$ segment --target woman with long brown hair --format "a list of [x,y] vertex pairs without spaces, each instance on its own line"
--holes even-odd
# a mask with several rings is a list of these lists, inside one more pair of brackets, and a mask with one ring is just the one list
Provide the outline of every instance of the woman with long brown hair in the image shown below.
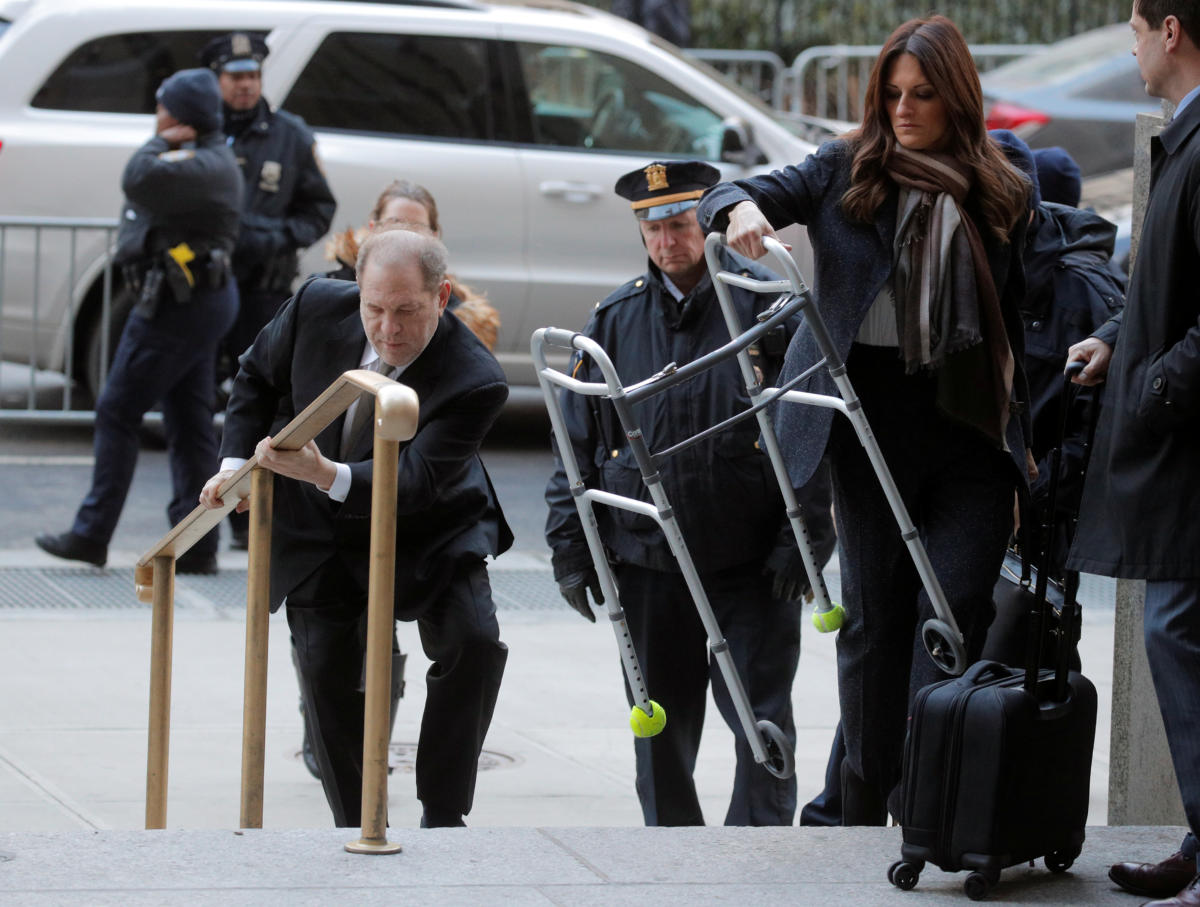
[[[350,280],[355,280],[355,264],[359,247],[368,234],[382,230],[399,229],[427,230],[441,240],[442,232],[436,201],[427,188],[408,180],[400,179],[389,184],[378,197],[365,227],[348,229],[335,235],[328,244],[326,255],[340,266],[324,276]],[[447,306],[490,350],[494,350],[500,325],[499,313],[487,300],[486,295],[473,289],[449,273],[447,277],[451,282],[451,296]]]
[[[977,658],[991,617],[991,592],[1012,528],[1014,493],[1028,472],[1022,325],[1017,305],[1024,292],[1021,252],[1030,185],[987,136],[978,77],[965,40],[951,20],[936,16],[905,22],[890,36],[873,67],[861,126],[795,166],[711,189],[698,210],[703,226],[724,231],[733,249],[754,259],[764,254],[762,238],[791,223],[806,224],[816,257],[815,296],[965,639],[968,658]],[[843,824],[884,824],[888,797],[898,782],[910,691],[944,676],[924,653],[919,627],[934,615],[874,472],[850,425],[825,408],[781,403],[775,418],[793,485],[804,486],[828,447],[834,482],[846,620],[838,638],[838,681],[846,754],[842,764]],[[803,327],[791,342],[781,383],[820,361],[812,333]],[[836,395],[826,369],[820,369],[798,389]]]

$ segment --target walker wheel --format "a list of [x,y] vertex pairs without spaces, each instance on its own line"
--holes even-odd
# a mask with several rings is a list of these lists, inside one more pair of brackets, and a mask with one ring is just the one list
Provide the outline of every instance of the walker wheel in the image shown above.
[[958,634],[951,629],[949,625],[938,619],[929,619],[922,625],[922,640],[930,657],[936,665],[948,674],[959,675],[967,668],[967,661],[964,646]]
[[765,720],[759,720],[755,726],[762,737],[767,754],[767,759],[763,764],[764,768],[774,776],[781,779],[787,779],[793,776],[795,768],[794,754],[792,748],[783,732],[772,722]]
[[826,611],[814,610],[811,618],[814,628],[821,633],[831,633],[840,630],[844,622],[845,616],[845,608],[840,604],[834,603],[830,609]]

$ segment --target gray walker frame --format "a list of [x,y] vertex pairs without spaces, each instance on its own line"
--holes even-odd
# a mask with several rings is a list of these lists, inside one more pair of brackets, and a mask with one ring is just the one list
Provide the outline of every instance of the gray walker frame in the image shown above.
[[[771,721],[757,720],[661,482],[656,463],[752,416],[756,418],[811,585],[819,615],[834,612],[802,515],[787,473],[767,407],[778,400],[829,407],[848,416],[879,477],[937,616],[923,625],[923,639],[932,659],[950,673],[959,673],[967,666],[962,639],[925,551],[912,524],[810,292],[787,250],[772,238],[763,241],[788,279],[764,282],[721,270],[718,252],[724,237],[713,233],[706,238],[705,257],[731,338],[730,342],[681,367],[672,362],[646,380],[623,386],[610,357],[598,343],[581,333],[553,327],[537,329],[531,338],[531,352],[563,466],[604,596],[635,707],[651,718],[655,712],[644,680],[594,514],[595,504],[614,507],[646,516],[660,526],[692,596],[708,638],[710,652],[719,667],[755,761],[780,779],[794,774],[794,753],[782,731]],[[662,451],[651,453],[633,414],[633,405],[686,381],[717,364],[735,356],[752,403],[748,409]],[[611,401],[653,503],[585,487],[566,427],[557,389]],[[747,351],[769,331],[787,321],[803,310],[824,358],[781,388],[762,388]],[[579,352],[592,358],[604,378],[603,382],[583,382],[546,364],[546,346]],[[743,331],[730,298],[729,285],[761,293],[781,293],[779,299],[758,316],[760,323]],[[818,395],[789,389],[825,366],[829,369],[841,396]]]

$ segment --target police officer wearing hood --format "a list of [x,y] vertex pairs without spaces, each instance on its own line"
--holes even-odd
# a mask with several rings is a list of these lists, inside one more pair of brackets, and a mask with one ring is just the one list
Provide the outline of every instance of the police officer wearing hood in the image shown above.
[[[328,231],[337,205],[317,159],[314,135],[301,118],[281,110],[273,110],[262,94],[262,64],[270,50],[260,36],[238,32],[213,39],[200,51],[200,62],[217,74],[223,103],[224,131],[241,167],[244,183],[241,224],[233,261],[241,302],[238,317],[224,344],[230,374],[237,372],[237,360],[289,296],[299,267],[298,254]],[[242,515],[231,516],[233,547],[245,549],[248,522]]]
[[[666,491],[757,716],[775,722],[795,744],[790,691],[798,662],[803,565],[784,518],[784,507],[767,458],[757,445],[758,426],[753,418],[666,459],[659,465]],[[706,635],[687,587],[660,529],[649,519],[612,508],[598,508],[597,516],[636,650],[650,690],[670,715],[662,734],[635,742],[637,790],[647,825],[696,825],[704,823],[692,775],[698,753],[710,673],[717,707],[735,735],[736,765],[733,794],[724,822],[733,825],[786,825],[792,822],[796,799],[796,780],[778,780],[755,763],[718,670],[709,666]],[[648,270],[598,303],[584,331],[607,351],[626,384],[645,379],[672,361],[684,365],[730,340],[703,256],[704,238],[694,210],[705,189],[719,181],[719,171],[702,161],[654,162],[621,177],[614,191],[630,201],[649,259]],[[750,403],[735,361],[730,359],[681,386],[645,401],[634,409],[650,449],[659,451],[747,408]],[[618,494],[650,500],[610,403],[563,392],[564,416],[586,485]],[[556,581],[569,605],[594,622],[587,592],[604,602],[561,461],[545,492],[550,510],[546,527]],[[788,339],[782,327],[751,352],[767,383],[776,377]],[[774,299],[732,287],[734,306],[745,329]],[[723,268],[761,279],[775,279],[769,271],[722,249]],[[581,381],[602,381],[592,360],[577,353],[570,367]]]
[[[138,430],[145,413],[161,402],[172,480],[172,498],[166,511],[173,525],[192,510],[202,487],[217,465],[217,445],[212,421],[215,392],[214,369],[218,344],[234,321],[239,298],[228,266],[238,229],[242,181],[233,155],[224,142],[218,81],[208,69],[192,69],[175,73],[164,81],[157,94],[156,134],[129,159],[121,181],[126,200],[121,216],[115,261],[139,299],[124,327],[104,388],[96,404],[93,483],[68,531],[37,536],[38,546],[56,556],[102,566],[132,480],[139,447]],[[178,573],[216,573],[217,535],[215,529],[177,560]]]

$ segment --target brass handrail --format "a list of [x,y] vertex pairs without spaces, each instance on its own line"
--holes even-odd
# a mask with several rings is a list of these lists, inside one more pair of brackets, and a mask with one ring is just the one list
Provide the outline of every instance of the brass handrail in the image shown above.
[[[248,494],[251,498],[247,598],[247,625],[240,827],[262,827],[264,762],[272,476],[252,457],[218,488],[224,506],[213,511],[198,505],[138,560],[135,570],[135,590],[139,600],[153,604],[146,812],[146,829],[165,829],[166,820],[175,560],[209,532]],[[394,574],[398,444],[414,437],[418,422],[418,398],[412,389],[370,370],[347,371],[273,437],[273,447],[287,451],[301,448],[344,412],[364,391],[375,396],[375,417],[368,620],[362,838],[345,846],[354,853],[392,853],[401,847],[386,840],[387,760]]]

